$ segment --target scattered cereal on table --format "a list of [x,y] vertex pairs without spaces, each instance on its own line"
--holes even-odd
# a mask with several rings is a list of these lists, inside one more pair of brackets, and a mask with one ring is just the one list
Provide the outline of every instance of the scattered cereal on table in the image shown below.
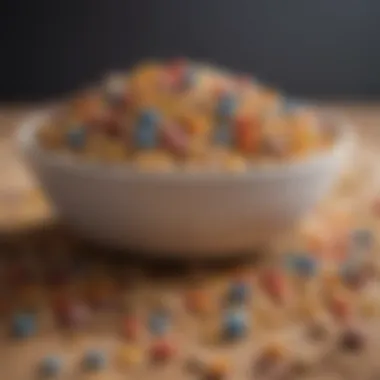
[[39,367],[39,371],[40,375],[44,378],[50,378],[58,376],[62,368],[62,363],[63,365],[61,358],[57,356],[47,356],[42,360]]
[[204,374],[204,378],[207,380],[222,380],[226,378],[229,374],[231,370],[231,368],[230,361],[225,357],[218,357],[205,364]]
[[12,331],[12,335],[17,338],[28,338],[36,334],[37,330],[36,316],[31,313],[21,313],[15,314],[12,318],[11,325]]
[[128,340],[136,340],[138,337],[141,329],[140,322],[135,316],[131,315],[126,315],[122,320],[122,325],[121,330],[122,336]]
[[248,319],[246,314],[244,310],[227,310],[223,316],[222,325],[223,323],[222,330],[222,338],[229,340],[233,340],[245,337],[247,333],[248,327]]
[[116,361],[117,359],[117,365],[122,369],[123,369],[138,365],[142,362],[143,358],[143,354],[141,350],[138,346],[124,345],[118,349],[117,352]]
[[150,356],[153,362],[160,363],[166,362],[173,358],[173,357],[176,353],[177,352],[176,347],[172,341],[165,339],[160,339],[155,341],[151,344],[150,351]]
[[90,349],[92,350],[89,350],[85,353],[83,361],[83,365],[86,370],[93,371],[97,371],[101,370],[105,368],[107,364],[107,358],[105,352],[104,352],[100,350]]
[[364,348],[366,341],[365,336],[359,330],[359,329],[352,327],[350,327],[345,330],[342,333],[339,341],[339,345],[342,350],[352,352],[356,352],[361,350]]
[[235,281],[230,284],[230,285],[227,296],[229,302],[233,304],[242,304],[246,303],[249,299],[251,295],[251,290],[250,285],[243,281]]
[[293,271],[298,275],[304,277],[310,277],[315,275],[317,270],[317,263],[314,257],[308,255],[302,254],[304,255],[291,255],[287,257],[288,264],[288,268]]
[[166,335],[170,328],[170,317],[167,313],[167,312],[160,310],[156,311],[153,311],[149,317],[149,322],[148,320],[149,327],[150,333],[156,336],[161,336]]

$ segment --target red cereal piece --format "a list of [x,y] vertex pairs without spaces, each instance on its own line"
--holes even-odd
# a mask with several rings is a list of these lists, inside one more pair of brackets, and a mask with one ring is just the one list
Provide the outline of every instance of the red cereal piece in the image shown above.
[[188,64],[187,60],[182,58],[178,58],[169,63],[166,74],[167,75],[166,79],[169,86],[172,87],[176,88],[180,85]]
[[170,151],[175,154],[184,155],[187,151],[189,146],[189,142],[188,137],[184,131],[178,126],[174,125],[167,125],[162,129],[161,133],[162,143],[166,149]]
[[263,273],[260,280],[261,285],[272,298],[277,301],[280,302],[283,300],[285,292],[285,283],[283,274],[278,270],[271,269]]
[[151,359],[155,362],[166,362],[170,360],[176,353],[176,349],[172,342],[171,342],[167,340],[158,340],[153,343],[150,349],[150,353]]
[[333,316],[338,320],[344,322],[346,322],[349,318],[351,314],[351,308],[348,302],[342,298],[336,296],[331,298],[330,305],[330,310]]
[[136,340],[138,337],[140,330],[141,326],[138,320],[138,319],[133,316],[128,316],[123,319],[122,324],[121,332],[123,337],[129,340]]
[[254,124],[258,124],[257,121],[251,119],[247,117],[238,117],[235,122],[235,139],[236,145],[239,150],[244,153],[252,153],[258,149],[260,140],[259,130]]
[[53,304],[52,308],[56,319],[58,323],[61,327],[70,328],[80,328],[84,326],[88,322],[90,314],[89,310],[85,304],[79,302],[75,302],[66,298],[58,298]]

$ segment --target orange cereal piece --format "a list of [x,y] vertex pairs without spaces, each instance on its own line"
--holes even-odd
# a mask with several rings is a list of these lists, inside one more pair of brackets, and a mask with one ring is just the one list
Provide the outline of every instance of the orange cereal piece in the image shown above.
[[224,357],[220,357],[213,360],[207,365],[206,364],[205,373],[205,378],[209,380],[221,380],[225,378],[230,371],[230,367],[231,367],[230,363],[228,359]]
[[293,117],[291,126],[293,133],[291,138],[292,142],[292,149],[295,154],[304,154],[313,149],[317,147],[321,142],[321,134],[318,128],[318,121],[314,113],[307,111],[300,112]]
[[123,337],[129,340],[136,340],[139,334],[140,328],[141,327],[138,319],[134,317],[130,316],[128,316],[123,319],[121,328],[121,332]]
[[275,270],[269,270],[261,275],[260,281],[261,285],[268,294],[270,296],[275,300],[282,303],[285,293],[285,283],[283,274],[279,271]]
[[344,299],[340,297],[335,296],[331,298],[330,305],[330,310],[332,314],[338,321],[345,322],[347,321],[351,314],[351,307],[349,303]]
[[238,117],[235,122],[235,130],[236,136],[235,136],[237,148],[244,153],[252,153],[257,151],[259,147],[260,141],[260,133],[258,120],[253,119],[246,117]]
[[202,289],[195,289],[190,291],[186,294],[186,296],[185,303],[188,310],[193,313],[200,314],[207,314],[205,313],[211,312],[210,311],[212,307],[212,302],[210,302],[210,298],[208,294]]
[[97,93],[89,93],[82,97],[79,97],[74,100],[74,114],[76,119],[80,122],[85,123],[83,124],[98,122],[100,118],[104,115],[105,109],[105,104],[103,98]]

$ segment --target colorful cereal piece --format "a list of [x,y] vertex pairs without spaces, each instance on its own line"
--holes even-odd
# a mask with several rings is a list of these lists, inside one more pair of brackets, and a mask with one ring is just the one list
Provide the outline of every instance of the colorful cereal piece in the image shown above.
[[209,312],[211,308],[212,303],[210,302],[210,298],[206,291],[202,289],[193,289],[195,290],[190,290],[185,296],[185,301],[187,310],[193,313],[200,314],[205,314]]
[[139,321],[136,317],[132,316],[127,316],[123,319],[122,324],[122,336],[127,339],[130,340],[136,340],[138,336],[140,331],[140,326],[141,328]]
[[349,262],[345,262],[347,263],[343,263],[340,269],[340,274],[342,278],[344,283],[349,287],[354,289],[358,289],[360,288],[365,284],[366,280],[365,271],[360,266],[354,265]]
[[73,128],[68,131],[66,137],[68,146],[73,149],[83,149],[86,143],[86,139],[87,135],[86,130],[82,127],[75,127],[77,128]]
[[247,170],[247,164],[246,159],[244,159],[241,155],[237,154],[231,154],[225,159],[224,166],[227,172],[235,173],[239,173],[244,172]]
[[49,378],[57,376],[60,372],[62,368],[62,361],[60,357],[56,356],[47,356],[42,360],[40,364],[39,371],[43,378],[47,377]]
[[333,316],[339,321],[346,322],[349,317],[350,317],[351,313],[351,307],[347,301],[341,297],[335,296],[331,298],[330,306],[330,310]]
[[37,329],[35,316],[32,314],[28,314],[24,313],[26,314],[17,314],[13,316],[12,323],[12,333],[14,337],[19,338],[26,338],[30,337],[35,334]]
[[105,368],[107,364],[107,360],[106,356],[104,352],[99,350],[95,350],[91,349],[85,353],[83,361],[83,365],[86,370],[93,371],[97,371],[101,370]]
[[160,340],[153,342],[153,343],[150,349],[150,356],[152,360],[153,361],[163,363],[161,362],[166,362],[172,358],[175,354],[176,353],[176,349],[172,342],[171,342],[167,340]]
[[222,120],[228,120],[232,118],[234,116],[237,104],[236,101],[236,97],[231,93],[224,93],[222,94],[221,94],[219,99],[216,112],[218,117]]
[[251,289],[249,285],[246,282],[242,281],[236,281],[231,284],[228,291],[228,300],[230,303],[237,304],[242,304],[248,301],[249,298],[251,294]]
[[206,367],[204,361],[203,361],[197,357],[189,357],[185,362],[185,367],[186,371],[192,374],[196,374],[197,375],[203,373]]
[[248,327],[248,321],[247,316],[243,310],[230,310],[226,312],[223,318],[223,338],[230,340],[238,339],[243,337],[246,335]]
[[346,329],[342,334],[339,343],[340,348],[345,351],[356,352],[364,348],[365,342],[366,344],[364,335],[357,329],[351,327],[351,328]]
[[119,106],[124,104],[125,100],[126,88],[127,88],[125,76],[115,74],[110,76],[110,77],[106,79],[105,88],[104,90],[107,103],[112,106]]
[[325,339],[329,335],[329,331],[326,325],[326,324],[319,320],[314,320],[308,325],[307,330],[307,335],[313,340],[317,341],[321,341]]
[[116,359],[117,361],[118,366],[119,366],[124,369],[125,368],[137,365],[141,363],[143,358],[142,352],[137,346],[133,346],[128,345],[124,346],[123,346],[118,350]]
[[258,150],[259,145],[260,141],[260,131],[259,127],[258,122],[253,119],[244,116],[236,118],[234,127],[235,133],[235,142],[237,149],[243,153],[252,153]]
[[357,247],[358,248],[366,249],[370,249],[372,246],[374,241],[373,232],[367,229],[357,229],[353,231],[351,235],[352,241]]
[[184,82],[184,76],[187,70],[188,66],[188,62],[186,59],[182,58],[178,58],[169,63],[169,64],[167,68],[167,72],[169,79],[170,87],[174,89],[179,89],[183,88]]
[[188,67],[183,76],[183,87],[185,88],[189,88],[193,87],[196,83],[197,79],[197,72],[194,68],[190,67]]
[[214,140],[215,144],[222,145],[226,145],[228,146],[232,144],[233,135],[230,126],[226,123],[215,128],[214,135]]
[[65,299],[58,299],[53,306],[53,310],[55,314],[56,319],[60,326],[67,328],[82,328],[89,322],[90,316],[90,311],[87,306],[83,303],[79,302],[73,302],[69,300]]
[[173,125],[168,125],[163,128],[161,132],[162,136],[162,140],[163,146],[171,152],[175,154],[183,155],[187,152],[189,144],[189,139],[185,132],[179,126]]
[[149,329],[152,334],[157,336],[161,336],[166,334],[169,330],[170,326],[170,319],[166,312],[158,311],[160,312],[154,312],[150,315],[149,320]]
[[145,109],[140,115],[135,130],[135,142],[136,146],[142,149],[150,149],[154,148],[157,144],[158,131],[159,117],[158,113],[152,109]]
[[206,364],[206,366],[204,370],[205,379],[210,380],[222,380],[226,378],[230,371],[230,362],[224,357],[213,359],[210,363]]
[[268,135],[263,135],[261,142],[260,149],[262,154],[267,155],[273,157],[283,157],[287,154],[289,149],[287,140],[284,136]]
[[173,161],[172,157],[167,152],[158,150],[157,151],[153,150],[154,151],[143,151],[136,154],[135,159],[135,163],[138,169],[144,172],[168,172],[172,171],[175,167],[175,163]]
[[317,270],[317,264],[315,258],[311,257],[312,256],[300,255],[289,255],[287,259],[288,264],[288,268],[293,271],[298,275],[302,276],[303,277],[311,277],[315,275]]
[[260,281],[261,285],[268,294],[275,300],[281,302],[283,299],[285,291],[285,286],[283,274],[277,270],[266,270],[261,276]]

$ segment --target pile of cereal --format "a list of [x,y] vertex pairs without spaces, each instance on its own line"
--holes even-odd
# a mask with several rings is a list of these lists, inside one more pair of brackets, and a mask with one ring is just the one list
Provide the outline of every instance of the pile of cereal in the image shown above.
[[218,69],[200,65],[181,59],[166,62],[151,62],[142,64],[131,70],[128,75],[114,75],[107,79],[100,89],[86,91],[78,95],[53,125],[45,125],[39,136],[42,146],[47,149],[69,152],[87,160],[109,163],[129,163],[142,170],[154,171],[189,170],[218,170],[245,171],[251,162],[296,159],[326,149],[333,141],[332,135],[323,126],[313,110],[301,107],[293,107],[276,91],[257,83],[250,77],[231,74]]

